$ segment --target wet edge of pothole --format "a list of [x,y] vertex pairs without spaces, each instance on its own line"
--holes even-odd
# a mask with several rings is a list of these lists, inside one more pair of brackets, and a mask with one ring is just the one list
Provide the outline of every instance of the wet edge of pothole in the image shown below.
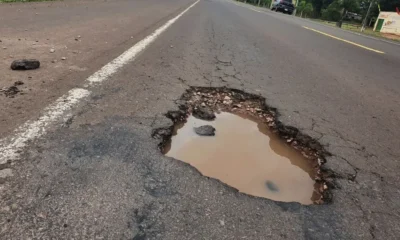
[[[267,105],[265,98],[258,95],[247,93],[241,90],[233,89],[224,87],[220,88],[206,87],[190,87],[181,97],[179,103],[179,110],[175,111],[169,111],[164,115],[175,123],[170,126],[159,128],[153,130],[152,137],[160,140],[159,147],[160,151],[164,153],[164,149],[171,140],[174,133],[175,124],[185,122],[194,109],[204,106],[211,108],[214,112],[223,111],[230,112],[236,114],[244,114],[249,115],[264,123],[273,133],[278,135],[282,139],[289,145],[301,152],[303,156],[310,161],[310,165],[316,168],[315,181],[317,186],[315,190],[321,194],[322,198],[314,202],[314,204],[322,204],[331,203],[333,197],[331,189],[335,188],[334,179],[335,174],[329,169],[323,167],[326,162],[326,157],[332,156],[317,140],[303,133],[295,127],[284,125],[279,119],[279,113],[277,109]],[[231,188],[235,189],[234,187],[227,185]]]

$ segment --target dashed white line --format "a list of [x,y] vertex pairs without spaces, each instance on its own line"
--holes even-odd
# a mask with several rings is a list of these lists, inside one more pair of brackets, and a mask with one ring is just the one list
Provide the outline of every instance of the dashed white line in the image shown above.
[[[45,109],[43,115],[37,120],[27,122],[15,130],[12,136],[4,139],[0,140],[0,167],[13,160],[18,159],[20,151],[27,145],[27,142],[38,138],[44,135],[48,127],[56,123],[63,115],[91,93],[88,89],[76,88],[71,90],[65,95],[56,100],[56,101]],[[168,21],[162,26],[154,31],[153,33],[137,43],[114,60],[104,66],[98,71],[86,79],[89,85],[102,82],[118,71],[119,68],[132,61],[148,46],[153,42],[167,29],[174,23],[184,14],[190,9],[197,4],[201,0],[198,0],[175,17]]]

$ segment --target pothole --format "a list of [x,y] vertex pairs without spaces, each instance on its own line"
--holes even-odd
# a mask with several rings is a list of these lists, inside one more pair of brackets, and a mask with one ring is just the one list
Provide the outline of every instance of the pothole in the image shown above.
[[266,106],[264,98],[232,89],[220,88],[191,88],[182,97],[183,103],[180,107],[182,111],[170,112],[166,115],[176,123],[173,127],[168,129],[159,129],[154,132],[154,136],[164,137],[160,146],[165,155],[188,163],[197,169],[205,176],[217,179],[236,189],[241,192],[257,197],[261,197],[283,202],[298,202],[305,205],[330,201],[331,197],[326,180],[327,176],[321,169],[321,164],[325,163],[324,156],[328,154],[317,141],[301,133],[296,128],[284,126],[278,121],[276,111]]

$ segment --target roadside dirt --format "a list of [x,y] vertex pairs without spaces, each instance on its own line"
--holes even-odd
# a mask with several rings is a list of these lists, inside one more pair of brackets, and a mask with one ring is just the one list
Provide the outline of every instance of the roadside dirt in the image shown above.
[[[41,110],[72,88],[82,86],[85,79],[104,65],[140,40],[158,26],[188,4],[187,0],[177,0],[165,2],[161,8],[158,0],[144,1],[127,1],[119,0],[110,2],[104,1],[81,1],[25,3],[0,4],[0,89],[10,88],[17,80],[25,83],[17,88],[25,94],[16,94],[12,99],[0,93],[0,138],[4,137],[26,121],[38,117]],[[9,67],[14,60],[36,58],[42,63],[39,69],[24,71],[14,71]]]
[[400,35],[385,33],[381,33],[382,36],[392,40],[395,40],[400,41]]
[[[333,173],[323,168],[323,165],[326,161],[326,157],[330,155],[318,141],[302,133],[297,128],[283,125],[279,120],[279,115],[277,110],[268,106],[263,97],[246,93],[240,90],[224,88],[193,87],[183,94],[180,100],[180,111],[171,111],[166,114],[176,125],[185,121],[196,109],[207,107],[216,112],[230,112],[239,115],[247,115],[268,127],[271,132],[279,137],[288,145],[300,152],[309,162],[308,164],[314,169],[315,190],[321,195],[320,199],[314,200],[315,204],[329,203],[332,199],[332,195],[330,189],[335,187]],[[168,146],[174,133],[174,126],[167,128],[155,129],[153,133],[153,137],[161,140],[159,147],[162,152],[166,152]]]

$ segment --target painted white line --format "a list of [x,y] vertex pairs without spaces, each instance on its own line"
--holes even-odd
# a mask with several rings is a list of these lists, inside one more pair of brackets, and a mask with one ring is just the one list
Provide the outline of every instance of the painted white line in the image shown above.
[[127,63],[134,60],[139,53],[141,52],[154,41],[156,40],[158,36],[162,33],[175,22],[185,13],[199,2],[201,0],[198,0],[178,15],[164,24],[164,25],[159,28],[142,40],[137,43],[118,57],[109,63],[104,66],[98,71],[88,78],[87,81],[91,84],[95,83],[99,83],[107,79],[111,75],[116,72],[116,71]]
[[[27,142],[38,138],[42,136],[46,133],[47,128],[59,120],[63,115],[84,98],[90,95],[90,91],[85,89],[77,88],[71,90],[65,95],[56,100],[56,102],[44,109],[44,113],[37,121],[29,121],[16,129],[11,137],[0,140],[0,166],[18,158],[19,157],[19,153],[27,144]],[[117,70],[129,62],[133,61],[137,55],[153,42],[168,28],[180,18],[185,13],[199,2],[201,0],[198,0],[178,15],[167,22],[147,37],[137,43],[118,57],[107,64],[85,80],[91,85],[95,83],[100,83],[107,79],[112,75],[117,72]]]
[[19,156],[19,152],[22,148],[26,146],[27,141],[35,139],[42,136],[46,133],[46,127],[53,123],[67,111],[69,110],[82,99],[88,96],[90,93],[88,90],[77,88],[71,90],[65,95],[58,99],[44,110],[45,113],[38,120],[34,121],[29,121],[24,124],[15,130],[14,136],[8,140],[7,138],[0,141],[0,165],[6,164],[7,162],[15,159]]

